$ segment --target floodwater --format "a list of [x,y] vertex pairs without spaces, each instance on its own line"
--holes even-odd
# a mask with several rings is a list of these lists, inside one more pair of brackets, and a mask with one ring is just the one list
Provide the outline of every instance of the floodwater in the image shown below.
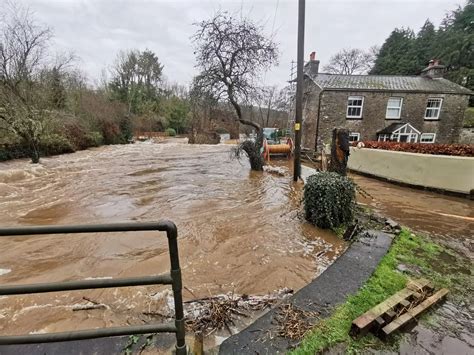
[[[38,166],[23,160],[0,163],[0,226],[28,225],[109,223],[113,222],[173,220],[178,226],[180,255],[182,267],[185,300],[229,292],[240,294],[265,294],[284,287],[297,290],[314,278],[344,250],[346,245],[331,233],[317,229],[299,219],[302,185],[293,183],[287,167],[283,166],[284,175],[249,171],[248,163],[230,160],[230,145],[138,144],[102,147],[67,155],[44,158]],[[93,278],[125,277],[156,274],[170,270],[165,234],[141,232],[129,233],[16,237],[1,238],[0,263],[0,284],[34,283]],[[149,312],[159,311],[166,301],[164,286],[80,291],[0,298],[0,333],[5,334],[50,332],[150,322]],[[104,305],[101,309],[80,310],[91,301]]]
[[458,248],[468,256],[472,256],[474,244],[474,201],[461,197],[447,195],[413,188],[403,187],[390,183],[359,175],[353,174],[352,178],[369,196],[358,196],[359,202],[370,206],[401,224],[410,228],[419,233],[429,234],[431,237],[440,238]]

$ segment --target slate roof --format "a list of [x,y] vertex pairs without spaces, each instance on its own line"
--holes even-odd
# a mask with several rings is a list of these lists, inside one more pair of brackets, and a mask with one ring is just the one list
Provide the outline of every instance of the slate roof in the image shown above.
[[403,122],[399,122],[401,123],[393,123],[386,127],[378,131],[377,130],[377,134],[390,134],[392,133],[403,126],[407,124]]
[[310,77],[318,86],[326,90],[369,91],[416,92],[441,93],[461,94],[473,95],[474,93],[468,89],[443,78],[430,78],[418,76],[379,75],[351,75],[333,74],[319,73]]

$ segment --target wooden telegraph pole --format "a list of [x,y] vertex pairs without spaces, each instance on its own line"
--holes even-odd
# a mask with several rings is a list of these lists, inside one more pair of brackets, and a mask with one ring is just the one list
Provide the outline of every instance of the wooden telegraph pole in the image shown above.
[[295,139],[294,162],[294,175],[293,179],[296,183],[301,174],[301,138],[303,91],[303,77],[304,55],[304,43],[305,21],[305,0],[299,0],[298,7],[298,40],[297,49],[297,77],[295,117]]

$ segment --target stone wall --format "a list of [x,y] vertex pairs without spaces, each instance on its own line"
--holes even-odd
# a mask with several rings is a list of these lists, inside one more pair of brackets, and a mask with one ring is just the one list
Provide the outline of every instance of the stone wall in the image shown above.
[[474,144],[474,128],[468,128],[464,127],[461,131],[459,143],[468,144]]
[[[321,101],[319,132],[320,141],[330,144],[333,127],[344,127],[351,131],[360,133],[361,140],[377,140],[376,132],[395,122],[408,122],[422,133],[436,133],[436,143],[455,143],[459,141],[465,109],[468,104],[468,95],[439,94],[355,91],[323,91]],[[304,148],[314,148],[319,97],[320,89],[313,85],[313,91],[311,85],[307,84],[304,103],[303,144]],[[364,96],[362,119],[346,119],[346,113],[348,96]],[[439,120],[431,121],[424,119],[426,104],[428,97],[442,97],[443,101]],[[402,97],[403,101],[400,119],[385,119],[387,103],[390,97]]]

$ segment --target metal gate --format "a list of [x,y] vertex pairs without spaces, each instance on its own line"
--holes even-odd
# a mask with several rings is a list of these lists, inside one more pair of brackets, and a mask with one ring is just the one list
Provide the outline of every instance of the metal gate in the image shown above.
[[154,231],[165,231],[168,239],[171,268],[170,273],[161,275],[116,279],[103,279],[20,285],[0,286],[0,295],[15,295],[62,291],[147,285],[166,284],[172,285],[175,309],[175,321],[161,324],[154,324],[120,327],[114,327],[54,333],[6,336],[0,336],[0,345],[25,344],[80,340],[105,337],[166,332],[176,334],[176,355],[186,354],[184,319],[183,309],[181,272],[179,262],[177,238],[177,229],[174,223],[169,221],[147,223],[129,223],[94,225],[51,226],[7,228],[0,228],[0,237],[44,235],[51,234],[69,234],[115,232]]

